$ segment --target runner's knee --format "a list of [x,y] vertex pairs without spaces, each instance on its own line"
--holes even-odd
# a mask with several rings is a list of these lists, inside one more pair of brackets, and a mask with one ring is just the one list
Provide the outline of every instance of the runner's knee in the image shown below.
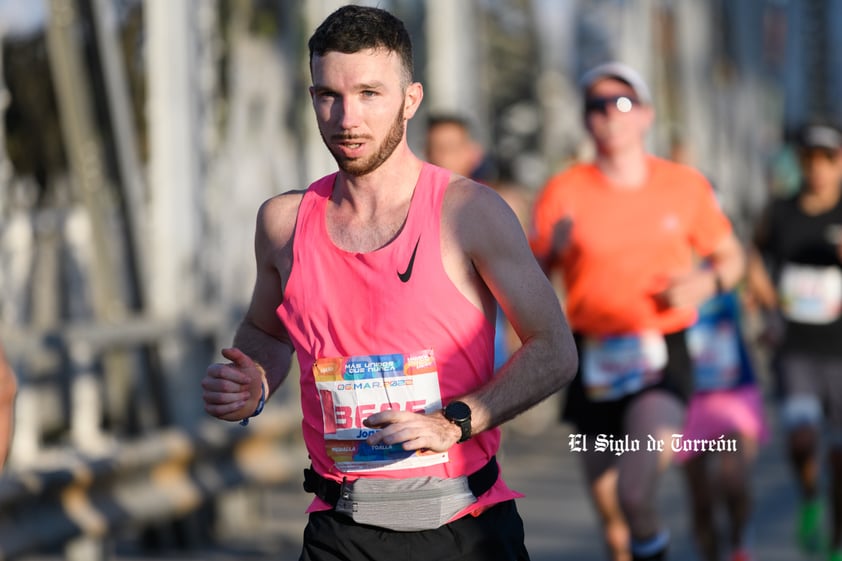
[[781,421],[785,430],[790,433],[795,430],[806,426],[811,427],[817,427],[821,422],[823,414],[821,404],[818,398],[814,395],[802,394],[797,394],[786,397],[782,405],[781,412]]
[[654,507],[653,498],[650,493],[646,490],[646,485],[640,484],[636,485],[626,485],[618,488],[618,495],[620,506],[626,517],[630,520],[648,516],[652,511]]

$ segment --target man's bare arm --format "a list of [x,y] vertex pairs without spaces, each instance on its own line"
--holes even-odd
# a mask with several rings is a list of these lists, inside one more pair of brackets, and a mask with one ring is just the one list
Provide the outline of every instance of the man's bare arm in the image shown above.
[[756,248],[751,247],[749,251],[747,273],[747,285],[749,294],[755,304],[764,310],[776,310],[778,307],[778,297],[775,285],[767,269],[762,256]]
[[732,232],[724,238],[716,247],[711,257],[711,259],[719,288],[725,291],[729,291],[736,287],[744,277],[746,270],[746,260],[745,253],[742,246],[734,233]]
[[711,267],[698,267],[689,272],[674,276],[665,290],[655,296],[661,304],[668,307],[698,307],[706,300],[716,295],[719,291],[727,292],[735,288],[745,274],[745,255],[741,245],[734,234],[730,233],[722,239],[708,258],[710,262]]
[[293,232],[300,194],[294,193],[271,199],[263,204],[258,214],[255,236],[256,279],[250,305],[235,335],[233,347],[222,351],[223,356],[231,362],[211,364],[202,383],[206,412],[223,420],[239,420],[249,416],[256,410],[262,394],[267,399],[277,389],[287,376],[291,364],[293,349],[285,328],[275,312],[283,299],[283,285],[291,270]]
[[[468,404],[472,411],[472,434],[488,430],[516,416],[560,389],[572,380],[577,369],[578,359],[574,343],[556,295],[529,248],[522,228],[510,207],[494,191],[465,180],[460,186],[451,185],[445,198],[442,226],[443,259],[449,275],[464,295],[479,306],[489,290],[498,301],[523,344],[490,381],[466,395],[456,397]],[[405,411],[386,410],[372,415],[364,421],[367,426],[381,429],[368,438],[368,444],[401,444],[405,450],[424,449],[443,452],[459,441],[461,430],[438,413],[423,415]]]
[[266,373],[270,388],[273,392],[284,380],[291,364],[292,348],[286,329],[276,314],[276,310],[283,300],[283,288],[291,271],[292,253],[292,242],[295,219],[300,198],[296,193],[271,199],[263,204],[259,210],[255,235],[255,254],[257,273],[251,303],[234,337],[234,345],[258,363]]
[[466,198],[461,205],[456,197],[457,214],[453,215],[459,227],[458,234],[477,271],[500,305],[523,344],[510,358],[489,383],[463,398],[472,407],[473,429],[478,432],[499,425],[528,409],[562,388],[572,380],[577,370],[578,359],[574,341],[555,291],[533,255],[515,215],[502,199],[494,193],[479,186],[468,186],[462,196]]
[[573,219],[569,216],[565,216],[553,225],[549,249],[545,253],[535,256],[541,268],[548,277],[552,277],[552,268],[570,244],[570,237],[573,224]]

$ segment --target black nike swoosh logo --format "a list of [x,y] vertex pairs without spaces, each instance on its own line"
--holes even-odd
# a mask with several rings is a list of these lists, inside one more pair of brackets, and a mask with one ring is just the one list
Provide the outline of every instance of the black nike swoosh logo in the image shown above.
[[403,283],[407,283],[410,279],[412,272],[418,246],[420,239],[420,235],[417,240],[410,259],[406,269],[403,273],[397,272],[398,277]]

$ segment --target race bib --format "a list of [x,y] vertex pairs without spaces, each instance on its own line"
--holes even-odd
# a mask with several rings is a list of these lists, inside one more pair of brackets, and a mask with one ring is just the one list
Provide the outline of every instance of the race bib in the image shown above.
[[376,430],[364,426],[363,421],[372,414],[389,409],[428,413],[441,409],[442,405],[436,365],[432,349],[406,354],[372,355],[318,359],[312,368],[321,404],[327,453],[342,472],[417,468],[448,461],[448,453],[439,453],[404,450],[401,445],[387,445],[369,446],[364,440]]
[[729,307],[724,295],[710,300],[700,310],[699,319],[687,332],[687,341],[688,349],[694,365],[694,386],[696,391],[712,391],[734,387],[739,379],[741,367],[739,329],[733,312]]
[[779,284],[782,312],[787,319],[800,323],[815,324],[828,324],[839,318],[842,311],[842,270],[838,267],[813,266],[788,263],[783,268]]
[[667,348],[662,334],[648,331],[644,333],[600,338],[585,338],[582,369],[583,383],[589,398],[595,401],[606,401],[615,400],[637,392],[646,387],[656,383],[662,378],[662,370],[667,362]]

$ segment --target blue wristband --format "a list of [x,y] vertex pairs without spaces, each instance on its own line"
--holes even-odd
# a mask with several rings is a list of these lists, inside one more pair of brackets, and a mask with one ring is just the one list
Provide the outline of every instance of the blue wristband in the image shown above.
[[239,424],[244,427],[248,425],[250,418],[255,417],[262,413],[265,404],[266,396],[266,388],[264,383],[261,383],[261,396],[257,407],[254,412],[250,416],[239,421]]

